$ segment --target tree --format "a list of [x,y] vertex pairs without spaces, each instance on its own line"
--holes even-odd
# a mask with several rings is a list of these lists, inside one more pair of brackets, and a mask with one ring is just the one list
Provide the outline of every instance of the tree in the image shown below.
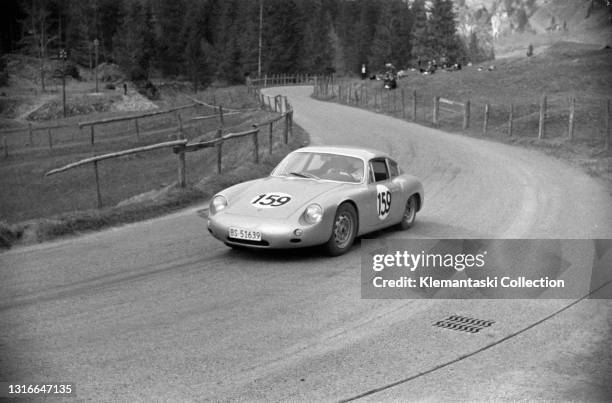
[[295,0],[267,0],[264,4],[264,31],[263,35],[264,39],[263,53],[265,57],[262,63],[264,67],[263,71],[268,71],[274,73],[286,73],[296,71],[299,66],[299,58],[303,43],[303,39],[299,29],[299,23],[302,17],[298,12],[298,8]]
[[303,5],[304,9],[300,12],[305,16],[305,21],[301,29],[303,33],[303,48],[300,57],[300,65],[299,70],[317,74],[324,74],[333,71],[333,60],[334,52],[331,34],[332,25],[330,13],[324,9],[320,2],[315,1],[308,4],[305,1]]
[[432,57],[429,40],[430,41],[428,30],[427,12],[425,6],[425,0],[415,0],[412,6],[412,14],[413,18],[412,33],[411,37],[412,41],[412,53],[413,59],[429,59]]
[[114,50],[118,64],[127,72],[132,80],[147,80],[149,76],[150,65],[154,52],[152,17],[150,6],[148,2],[141,4],[141,0],[132,0],[127,5],[128,9],[126,13],[120,28],[115,35],[113,39]]
[[56,35],[51,35],[48,31],[49,19],[50,13],[46,0],[32,0],[29,2],[24,1],[22,5],[26,18],[21,23],[24,30],[27,34],[22,37],[21,44],[28,53],[34,54],[39,58],[40,66],[40,71],[41,89],[45,92],[45,60],[47,56],[47,49],[50,43],[58,38]]
[[[183,26],[187,12],[187,6],[185,0],[154,0],[153,5],[153,12],[157,19],[157,25],[156,48],[157,54],[155,60],[163,75],[179,75],[183,70],[184,62],[183,58],[184,54],[184,44],[181,30],[178,28]],[[201,4],[201,0],[189,2],[191,8],[195,8],[197,4]]]
[[445,58],[450,62],[458,60],[462,57],[460,40],[456,32],[457,31],[455,18],[455,14],[453,10],[453,4],[451,0],[432,0],[432,4],[430,10],[430,17],[427,22],[428,39],[429,46],[431,50],[431,56],[438,59]]

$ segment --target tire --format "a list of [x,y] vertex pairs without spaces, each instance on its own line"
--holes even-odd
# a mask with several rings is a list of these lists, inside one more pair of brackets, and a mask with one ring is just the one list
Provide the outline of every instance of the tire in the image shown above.
[[330,238],[325,245],[325,247],[329,255],[334,256],[338,256],[343,254],[350,250],[356,237],[358,221],[357,218],[357,214],[354,207],[348,203],[344,203],[338,207],[335,215]]
[[414,223],[416,217],[417,207],[418,207],[417,203],[417,199],[415,195],[411,195],[407,201],[402,218],[402,220],[399,225],[402,230],[405,230],[411,227]]

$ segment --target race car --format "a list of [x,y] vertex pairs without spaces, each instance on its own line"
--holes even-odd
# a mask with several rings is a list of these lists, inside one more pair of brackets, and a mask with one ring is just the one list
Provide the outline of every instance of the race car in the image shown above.
[[343,146],[312,146],[298,149],[287,155],[267,177],[238,184],[219,192],[210,201],[208,221],[208,230],[213,236],[231,247],[268,248],[292,248],[321,245],[333,256],[341,255],[350,249],[356,237],[393,225],[406,229],[413,225],[417,212],[423,207],[424,199],[423,185],[418,179],[402,172],[396,161],[386,154],[375,150]]

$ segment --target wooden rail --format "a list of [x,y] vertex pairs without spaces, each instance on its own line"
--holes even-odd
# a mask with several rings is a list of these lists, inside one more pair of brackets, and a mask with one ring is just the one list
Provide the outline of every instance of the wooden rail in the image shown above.
[[93,146],[95,142],[95,135],[94,126],[124,121],[134,120],[136,134],[136,138],[140,138],[140,129],[138,121],[139,119],[171,113],[181,110],[191,108],[198,106],[198,103],[194,103],[157,111],[147,112],[135,115],[106,118],[93,121],[78,122],[79,129],[90,126],[90,142]]
[[187,143],[187,140],[182,139],[180,140],[171,141],[135,148],[96,156],[81,160],[47,172],[44,176],[49,176],[92,163],[94,168],[97,202],[98,209],[102,207],[102,200],[99,179],[98,162],[107,159],[116,158],[127,155],[150,151],[162,148],[173,147],[178,145]]
[[[190,152],[194,152],[202,149],[215,147],[217,150],[217,172],[220,173],[222,169],[223,143],[230,140],[244,137],[251,136],[253,142],[254,158],[255,162],[259,164],[259,142],[258,135],[260,130],[258,125],[253,125],[253,129],[234,133],[230,133],[223,135],[221,127],[217,130],[215,139],[187,144],[188,140],[182,138],[182,122],[179,117],[178,140],[159,143],[86,158],[46,172],[44,176],[49,176],[64,172],[88,164],[93,164],[94,170],[97,204],[98,208],[102,208],[102,198],[100,188],[100,183],[98,165],[100,161],[116,158],[132,154],[146,152],[163,148],[172,148],[173,152],[177,155],[178,169],[178,184],[183,188],[186,184],[186,172],[185,153]],[[285,101],[288,110],[279,117],[268,120],[262,123],[270,126],[270,140],[269,153],[272,153],[272,125],[284,118],[285,124],[283,136],[286,144],[292,130],[292,120],[293,112],[290,107],[289,103]]]
[[[563,109],[567,109],[567,129],[565,137],[568,141],[574,141],[577,122],[577,101],[575,97],[555,99],[552,103],[547,95],[543,94],[537,103],[518,105],[514,103],[503,105],[495,105],[488,102],[480,103],[477,108],[482,108],[482,135],[489,136],[493,125],[495,131],[509,137],[516,135],[516,124],[519,120],[523,121],[527,118],[536,121],[538,133],[534,133],[540,141],[553,134],[545,130],[552,114],[558,122],[558,115]],[[385,113],[397,114],[399,112],[404,119],[408,118],[410,98],[405,92],[405,88],[394,90],[383,90],[382,83],[374,88],[356,80],[338,79],[332,76],[322,77],[314,77],[313,97],[375,110]],[[472,120],[471,110],[474,106],[470,99],[458,100],[434,95],[430,114],[426,112],[430,124],[439,125],[444,114],[463,115],[461,130],[468,131]],[[586,99],[589,119],[596,113],[601,118],[601,129],[592,135],[599,139],[605,150],[610,150],[612,142],[612,126],[610,122],[610,98],[595,101]],[[417,91],[412,89],[412,121],[417,121]],[[517,108],[528,109],[533,106],[539,112],[529,112],[529,115],[517,116]]]

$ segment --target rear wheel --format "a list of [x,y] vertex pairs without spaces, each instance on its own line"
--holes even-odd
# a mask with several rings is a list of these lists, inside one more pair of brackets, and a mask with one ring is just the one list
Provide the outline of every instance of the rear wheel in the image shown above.
[[335,215],[331,236],[325,246],[329,254],[333,256],[341,255],[347,252],[351,247],[354,241],[357,231],[357,215],[354,207],[351,204],[345,203],[338,207]]
[[411,195],[406,204],[400,225],[401,229],[405,230],[411,227],[414,223],[416,217],[417,205],[417,200],[415,195]]

